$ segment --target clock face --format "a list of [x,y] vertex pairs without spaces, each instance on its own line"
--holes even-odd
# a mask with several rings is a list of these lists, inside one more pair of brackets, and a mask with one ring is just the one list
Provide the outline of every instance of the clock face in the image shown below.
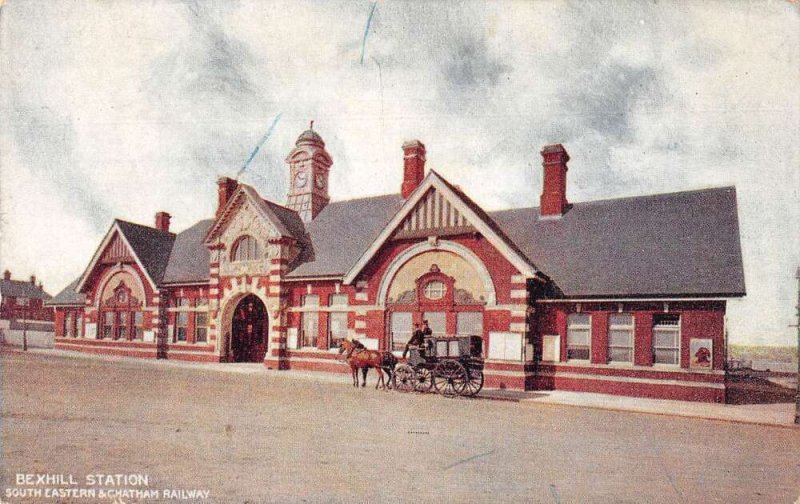
[[295,178],[295,185],[297,188],[301,188],[305,187],[308,182],[308,177],[306,173],[301,171],[302,172],[298,172]]
[[315,183],[317,188],[322,190],[325,186],[325,178],[323,174],[317,174],[315,178]]

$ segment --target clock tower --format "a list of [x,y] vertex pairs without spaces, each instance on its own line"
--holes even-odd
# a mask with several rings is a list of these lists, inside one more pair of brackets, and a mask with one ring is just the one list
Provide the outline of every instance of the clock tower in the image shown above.
[[325,149],[325,144],[321,137],[313,130],[313,120],[310,128],[301,134],[296,141],[296,146],[287,157],[286,161],[289,166],[290,178],[287,207],[298,212],[303,222],[309,222],[315,218],[329,202],[328,185],[328,177],[330,166],[334,163]]

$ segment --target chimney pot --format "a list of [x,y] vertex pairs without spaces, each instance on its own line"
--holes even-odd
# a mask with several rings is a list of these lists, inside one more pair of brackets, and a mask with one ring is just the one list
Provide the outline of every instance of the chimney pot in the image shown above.
[[403,182],[401,188],[401,192],[403,199],[408,198],[413,191],[419,186],[424,178],[424,170],[426,158],[426,149],[424,144],[418,140],[410,140],[401,145],[404,152],[404,171]]
[[170,226],[171,215],[169,213],[162,211],[156,213],[155,218],[155,227],[160,231],[169,232]]
[[220,177],[217,182],[218,186],[218,207],[216,213],[216,218],[219,218],[223,210],[231,197],[239,185],[237,181],[228,177]]
[[9,270],[5,270],[3,276],[5,280],[11,280],[11,273]]
[[36,277],[35,275],[31,275],[30,278],[30,283],[33,285],[37,284],[36,283]]
[[568,205],[566,194],[566,185],[567,163],[570,158],[563,145],[559,144],[545,145],[541,152],[544,172],[543,181],[543,191],[540,198],[540,217],[560,217],[567,211]]

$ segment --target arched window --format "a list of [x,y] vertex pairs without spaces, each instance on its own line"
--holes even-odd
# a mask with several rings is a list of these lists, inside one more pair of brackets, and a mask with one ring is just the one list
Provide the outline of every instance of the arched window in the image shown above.
[[258,243],[253,237],[246,235],[239,238],[235,243],[232,250],[232,261],[249,261],[259,259],[259,248]]

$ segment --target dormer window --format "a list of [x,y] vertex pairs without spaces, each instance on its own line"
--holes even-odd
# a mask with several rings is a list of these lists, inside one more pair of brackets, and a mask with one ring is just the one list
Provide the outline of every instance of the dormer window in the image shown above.
[[426,284],[424,288],[424,294],[427,299],[434,300],[439,300],[443,298],[445,294],[447,289],[444,283],[438,280],[434,280]]
[[233,262],[242,261],[251,261],[259,259],[259,246],[257,240],[249,235],[245,235],[238,239],[233,246],[231,258]]

